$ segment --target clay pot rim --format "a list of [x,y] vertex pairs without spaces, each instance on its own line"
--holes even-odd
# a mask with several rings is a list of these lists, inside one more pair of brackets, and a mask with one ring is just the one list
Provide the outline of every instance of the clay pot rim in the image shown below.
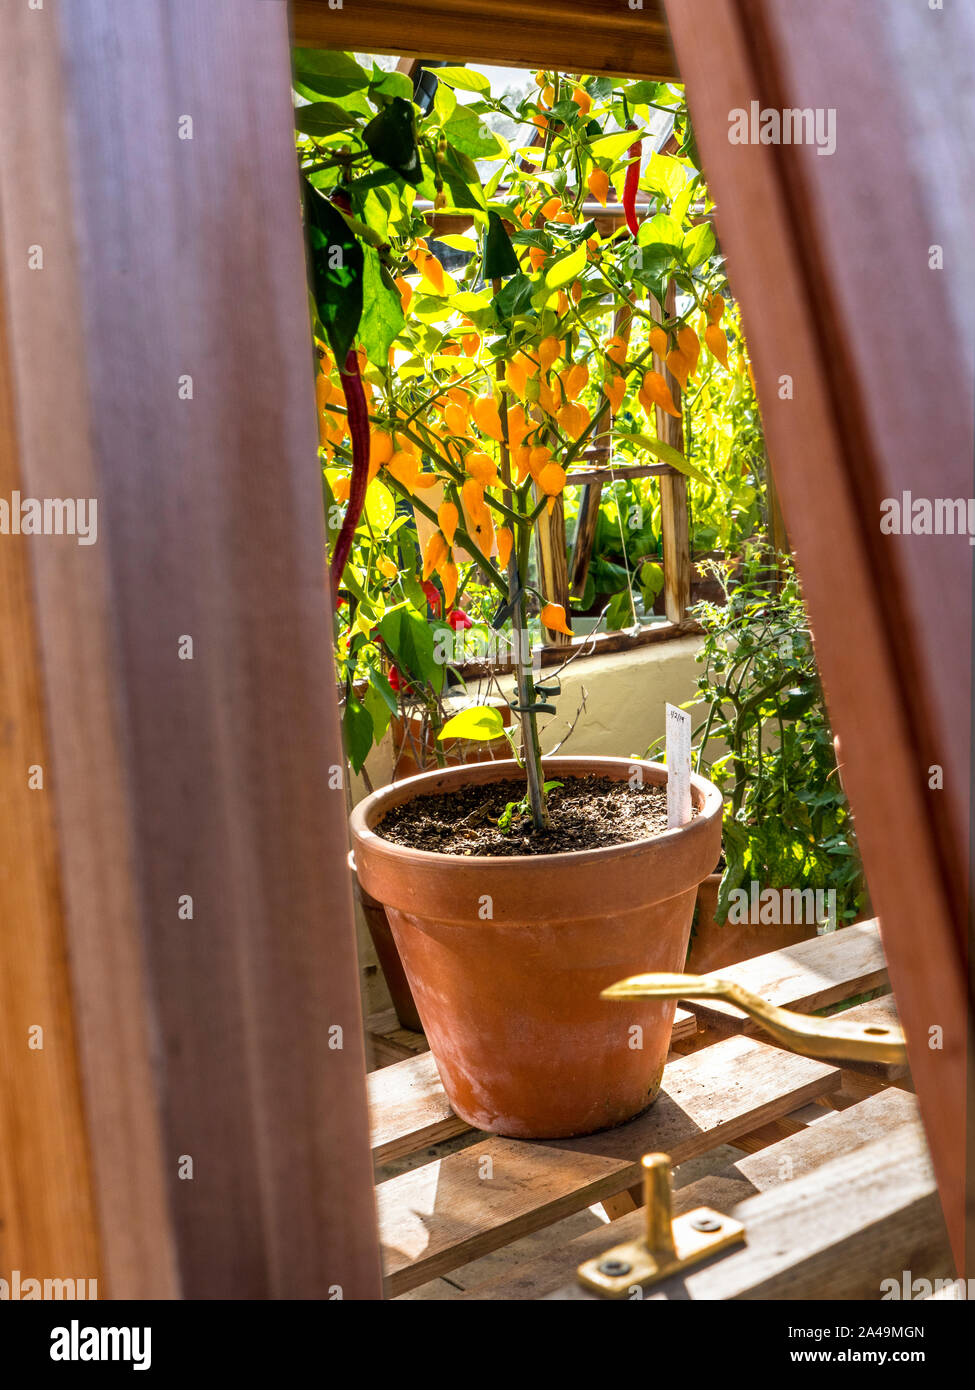
[[[395,863],[420,862],[425,866],[468,869],[475,864],[479,870],[511,872],[516,865],[533,866],[538,870],[571,862],[575,866],[594,866],[629,853],[645,855],[654,846],[664,851],[682,836],[703,837],[712,823],[722,818],[723,798],[718,788],[697,774],[691,773],[692,798],[699,813],[687,824],[645,838],[583,850],[573,850],[541,855],[454,855],[397,844],[377,834],[373,827],[385,811],[433,791],[453,790],[447,784],[482,783],[503,780],[506,774],[523,775],[515,760],[511,759],[464,765],[423,773],[375,790],[352,810],[349,823],[352,842]],[[655,785],[667,785],[667,765],[642,759],[592,755],[556,756],[543,760],[543,774],[548,777],[562,769],[565,776],[599,774],[599,769],[637,766],[653,771]]]

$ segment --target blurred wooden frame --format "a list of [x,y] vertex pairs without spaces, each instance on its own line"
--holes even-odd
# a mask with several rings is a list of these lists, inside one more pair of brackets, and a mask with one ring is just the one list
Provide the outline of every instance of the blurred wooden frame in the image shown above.
[[[293,139],[287,6],[262,0],[73,0],[69,5],[3,5],[0,32],[0,496],[98,499],[98,543],[80,547],[72,536],[0,537],[0,923],[0,1269],[40,1278],[97,1278],[100,1297],[349,1299],[381,1297],[345,808],[324,551],[303,237]],[[182,635],[193,637],[193,660],[177,658]],[[43,768],[43,791],[27,785],[34,767]]]
[[[0,495],[98,496],[102,537],[95,547],[0,537],[3,774],[0,972],[0,1266],[52,1277],[98,1275],[105,1295],[264,1297],[375,1297],[380,1292],[342,798],[325,790],[340,753],[314,469],[314,412],[289,98],[287,8],[273,0],[72,0],[71,6],[5,7],[0,22]],[[668,0],[668,16],[749,337],[778,492],[804,581],[824,680],[959,1268],[965,1270],[968,1014],[971,560],[946,538],[881,537],[878,502],[917,484],[921,459],[927,495],[968,496],[972,490],[971,289],[964,238],[973,222],[971,154],[961,124],[935,121],[963,93],[973,50],[971,17],[866,1],[801,7],[768,0]],[[634,12],[613,0],[451,0],[328,7],[326,0],[295,0],[298,43],[658,77],[675,75],[656,4]],[[728,112],[755,99],[768,106],[836,106],[842,139],[830,160],[808,147],[730,146]],[[927,247],[944,244],[951,274],[927,272]],[[171,660],[182,632],[197,637],[193,663]],[[45,1050],[28,1052],[23,1029],[45,1023]],[[183,892],[197,904],[191,932],[175,911]],[[45,791],[27,791],[27,766],[45,766]],[[923,81],[939,84],[937,113],[922,106]],[[176,1180],[184,1153],[198,1159],[193,1182]],[[945,767],[944,791],[926,789],[931,764]],[[191,404],[176,396],[182,373],[195,377]],[[182,116],[194,117],[193,142],[176,139]],[[44,271],[26,268],[40,244]]]

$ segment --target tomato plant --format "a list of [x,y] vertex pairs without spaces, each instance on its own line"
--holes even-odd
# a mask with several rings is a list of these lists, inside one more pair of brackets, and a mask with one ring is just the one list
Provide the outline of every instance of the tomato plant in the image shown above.
[[836,924],[843,925],[864,915],[866,890],[849,806],[839,778],[833,741],[817,671],[807,619],[791,560],[781,555],[773,566],[756,544],[748,544],[738,573],[731,561],[707,560],[706,569],[722,586],[722,602],[700,604],[694,609],[705,630],[698,690],[705,717],[695,732],[698,767],[726,793],[723,839],[725,861],[716,914],[723,921],[731,892],[750,879],[764,887],[836,890]]

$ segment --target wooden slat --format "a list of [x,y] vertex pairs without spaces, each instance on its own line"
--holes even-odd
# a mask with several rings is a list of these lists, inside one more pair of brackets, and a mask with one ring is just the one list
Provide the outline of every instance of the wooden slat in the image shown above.
[[376,1067],[384,1068],[427,1052],[428,1045],[424,1036],[405,1029],[396,1028],[387,1034],[368,1033],[367,1038]]
[[495,1137],[378,1185],[377,1194],[388,1292],[392,1297],[633,1185],[639,1178],[642,1153],[663,1149],[676,1163],[707,1150],[830,1091],[840,1083],[837,1069],[741,1037],[724,1040],[701,1054],[671,1062],[665,1070],[663,1092],[646,1115],[614,1130],[580,1139],[532,1144]]
[[[922,1128],[917,1124],[906,1124],[806,1174],[737,1204],[728,1214],[746,1225],[746,1242],[716,1260],[647,1290],[647,1300],[796,1300],[829,1298],[833,1300],[880,1300],[884,1278],[900,1279],[905,1269],[915,1278],[952,1277],[951,1254]],[[564,1287],[550,1298],[589,1301],[592,1296],[576,1283]]]
[[[711,973],[715,976],[733,980],[775,1005],[809,1013],[887,984],[887,974],[877,921],[871,919]],[[683,1006],[695,1014],[702,1026],[724,1032],[760,1033],[762,1029],[738,1008],[718,999],[682,1001]]]
[[[332,660],[307,304],[306,259],[295,165],[287,5],[185,0],[73,0],[69,5],[0,5],[0,270],[6,297],[1,381],[11,382],[19,480],[27,497],[98,499],[98,543],[83,547],[70,536],[29,538],[38,668],[26,678],[44,697],[47,816],[56,829],[63,923],[104,1279],[98,1293],[115,1298],[224,1297],[379,1297],[380,1288],[344,800],[333,773],[343,765]],[[42,1231],[43,1207],[85,1210],[83,1175],[65,1143],[66,1168],[42,1165],[28,1209],[0,1218]],[[0,932],[0,974],[28,959],[11,941],[33,924],[23,919]],[[72,1065],[63,1009],[51,1032],[66,1077]],[[38,970],[62,925],[53,919],[33,952]],[[54,961],[46,998],[54,1002],[65,966]],[[36,1266],[33,1257],[24,1272],[69,1276],[76,1270]],[[30,270],[27,248],[40,244],[45,268]],[[193,659],[180,659],[181,636],[193,637]],[[193,897],[192,921],[179,915],[183,895]],[[78,1098],[62,1112],[65,1127],[74,1125]]]
[[[416,1151],[438,1141],[466,1131],[470,1126],[453,1114],[443,1089],[432,1054],[426,1053],[406,1060],[397,1060],[366,1077],[374,1159],[378,1164]],[[677,1008],[671,1041],[690,1038],[697,1033],[697,1021],[693,1014]],[[383,1040],[375,1036],[374,1043],[378,1048]]]
[[[814,1171],[828,1162],[907,1126],[920,1127],[916,1101],[906,1093],[890,1090],[845,1112],[829,1115],[814,1126],[803,1127],[790,1136],[690,1184],[674,1187],[673,1209],[675,1216],[704,1204],[727,1214],[738,1202]],[[642,1210],[616,1218],[610,1228],[594,1229],[511,1272],[468,1290],[466,1298],[488,1301],[533,1300],[555,1292],[571,1282],[579,1263],[597,1256],[617,1243],[642,1236],[645,1218]]]
[[820,1123],[828,1115],[833,1112],[829,1109],[832,1095],[770,1122],[745,1135],[739,1136],[733,1141],[735,1147],[748,1154],[752,1154],[766,1150],[780,1141],[805,1131],[812,1124]]
[[[881,502],[909,490],[926,497],[967,498],[972,486],[973,263],[967,249],[975,210],[972,145],[962,126],[943,116],[967,101],[975,37],[971,7],[890,6],[881,0],[784,5],[778,0],[665,0],[734,293],[740,301],[777,490],[802,581],[832,725],[841,739],[844,778],[875,908],[884,927],[886,952],[957,1257],[964,1261],[964,1239],[972,1146],[961,1143],[975,1085],[967,937],[971,930],[970,878],[972,550],[963,536],[886,536],[880,532]],[[834,154],[823,159],[814,145],[730,144],[729,112],[760,108],[832,108],[839,136]],[[924,390],[904,390],[903,325],[911,323],[911,354]],[[862,237],[863,208],[886,208],[879,237]],[[943,247],[944,270],[929,266],[930,247]],[[929,768],[944,768],[943,788],[931,788]],[[931,455],[920,485],[916,460]],[[937,449],[931,454],[931,421],[937,422]],[[943,1045],[928,1046],[935,1025]]]
[[647,464],[649,465],[622,466],[615,468],[604,467],[588,470],[570,471],[567,476],[566,486],[583,485],[587,487],[595,483],[601,485],[605,483],[659,477],[677,472],[666,464]]
[[301,46],[340,48],[368,53],[380,53],[588,73],[624,74],[635,73],[669,81],[677,77],[660,0],[642,0],[642,8],[634,9],[618,0],[463,0],[351,0],[341,8],[332,8],[326,0],[292,0],[295,43]]
[[453,1112],[445,1095],[433,1055],[429,1053],[381,1068],[367,1076],[367,1091],[370,1115],[373,1156],[377,1164],[400,1157],[439,1141],[464,1132],[470,1127]]
[[[894,995],[886,995],[842,1011],[842,1020],[869,1026],[901,1026]],[[846,1062],[843,1067],[844,1075],[849,1071],[878,1081],[891,1083],[903,1081],[910,1076],[909,1066],[892,1064],[861,1062]]]
[[671,1042],[685,1041],[695,1036],[699,1030],[697,1020],[694,1014],[685,1009],[678,1007],[675,1012],[675,1016],[671,1036]]

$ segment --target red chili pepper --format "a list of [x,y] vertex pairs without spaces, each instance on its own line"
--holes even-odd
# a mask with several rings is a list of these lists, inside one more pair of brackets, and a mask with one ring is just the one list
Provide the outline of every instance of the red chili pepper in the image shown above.
[[472,627],[473,623],[467,612],[459,608],[454,608],[448,613],[446,621],[453,628],[455,632]]
[[352,468],[347,511],[335,545],[330,572],[333,601],[337,599],[339,586],[351,548],[354,533],[363,510],[368,480],[370,441],[369,436],[368,409],[361,380],[357,353],[353,347],[348,354],[340,375],[346,400],[348,425],[352,444]]
[[[353,537],[363,509],[368,481],[370,434],[367,405],[361,379],[358,356],[353,346],[348,352],[344,366],[340,368],[340,376],[346,400],[348,425],[352,447],[352,468],[347,511],[334,548],[330,574],[333,604],[337,598],[339,585],[350,553]],[[349,198],[345,190],[336,190],[331,197],[335,205],[347,213],[352,209]]]
[[622,202],[627,225],[633,237],[637,238],[638,226],[636,214],[636,196],[641,172],[640,159],[642,138],[631,144],[629,151],[630,158],[634,161],[628,166],[625,181]]
[[428,605],[434,616],[438,616],[440,612],[441,600],[439,591],[431,581],[427,580],[422,582],[421,586],[426,597]]

